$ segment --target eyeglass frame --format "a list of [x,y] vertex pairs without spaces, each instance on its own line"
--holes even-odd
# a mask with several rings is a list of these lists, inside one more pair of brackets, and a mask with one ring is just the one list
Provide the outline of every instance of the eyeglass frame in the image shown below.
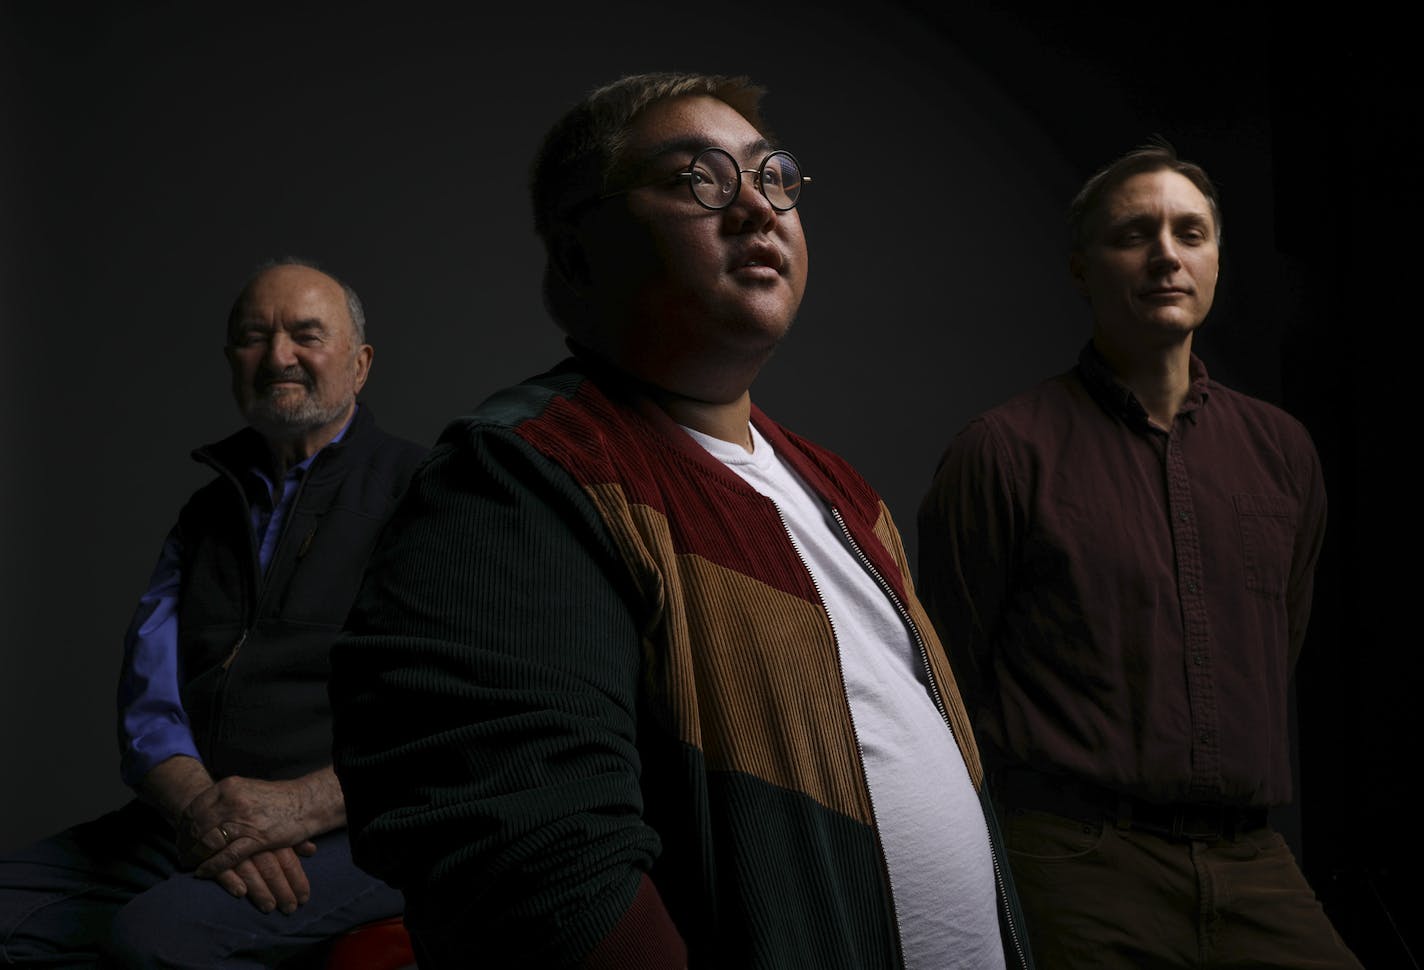
[[[799,188],[796,197],[789,206],[781,207],[772,200],[766,190],[764,174],[769,163],[777,156],[786,156],[800,173],[801,168],[800,164],[793,154],[783,149],[773,150],[766,155],[755,169],[741,169],[738,161],[731,152],[716,146],[710,146],[701,150],[690,162],[687,171],[678,173],[676,177],[686,179],[693,198],[703,207],[712,211],[720,211],[733,205],[739,197],[743,183],[742,175],[753,174],[756,178],[756,188],[776,212],[786,212],[796,208],[799,203]],[[709,204],[699,196],[691,180],[698,163],[703,157],[714,152],[718,152],[730,159],[737,173],[737,187],[728,200],[720,205]],[[803,186],[811,182],[810,177],[800,174],[799,181]]]
[[[673,174],[670,178],[685,179],[694,201],[709,211],[721,211],[733,205],[740,196],[744,174],[752,174],[756,176],[757,191],[761,193],[773,210],[779,213],[793,211],[799,204],[799,190],[797,198],[790,206],[783,208],[774,203],[765,190],[764,172],[768,163],[778,155],[786,156],[800,170],[800,163],[792,153],[783,149],[774,150],[765,155],[756,169],[740,169],[740,163],[732,153],[717,146],[709,146],[697,152],[689,163],[687,169]],[[737,188],[725,204],[718,206],[710,205],[699,197],[691,180],[697,163],[704,155],[715,151],[727,156],[737,169]],[[652,186],[667,180],[666,176],[654,180],[607,193],[574,205],[566,209],[566,217],[574,215],[589,207],[635,190]],[[803,174],[799,177],[802,185],[811,184],[812,178]]]

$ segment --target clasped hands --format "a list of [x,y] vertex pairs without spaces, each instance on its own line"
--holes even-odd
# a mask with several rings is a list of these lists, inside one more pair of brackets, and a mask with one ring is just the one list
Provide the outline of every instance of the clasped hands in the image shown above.
[[307,819],[301,781],[269,781],[231,776],[205,787],[187,803],[175,822],[175,838],[181,866],[193,867],[197,877],[212,879],[235,897],[246,898],[263,913],[278,909],[289,914],[310,898],[310,885],[299,859],[317,851],[309,837],[317,833]]

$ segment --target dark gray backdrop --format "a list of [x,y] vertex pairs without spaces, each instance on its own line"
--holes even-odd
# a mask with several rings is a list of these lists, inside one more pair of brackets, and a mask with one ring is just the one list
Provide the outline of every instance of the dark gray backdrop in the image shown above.
[[1198,346],[1216,377],[1292,409],[1316,434],[1332,490],[1332,518],[1317,615],[1301,676],[1302,808],[1282,817],[1339,921],[1362,939],[1389,935],[1378,908],[1350,901],[1392,894],[1401,869],[1344,841],[1367,813],[1349,793],[1363,783],[1391,811],[1405,804],[1395,768],[1419,722],[1404,713],[1417,662],[1401,659],[1380,559],[1389,529],[1377,470],[1390,461],[1375,413],[1357,407],[1371,369],[1358,360],[1362,331],[1378,337],[1405,302],[1398,287],[1357,292],[1377,280],[1378,242],[1408,241],[1394,214],[1419,198],[1406,178],[1389,184],[1377,167],[1409,106],[1382,40],[1345,25],[1291,30],[1236,16],[1218,26],[1207,9],[1185,24],[1167,13],[1120,20],[903,1],[865,10],[819,1],[777,7],[618,2],[458,8],[445,4],[116,4],[91,11],[0,3],[0,311],[3,315],[3,636],[0,669],[0,850],[120,804],[112,703],[123,629],[179,503],[206,478],[187,451],[236,427],[221,350],[223,315],[252,264],[274,253],[313,257],[355,285],[366,300],[376,364],[364,399],[388,429],[430,443],[447,419],[563,354],[537,298],[541,253],[528,221],[524,172],[543,129],[586,89],[627,72],[669,69],[748,73],[769,87],[768,119],[814,178],[802,208],[812,258],[809,292],[792,335],[763,373],[753,397],[783,423],[846,454],[884,494],[914,555],[914,510],[947,440],[971,415],[1071,363],[1089,324],[1066,279],[1061,210],[1077,184],[1099,164],[1159,131],[1218,178],[1226,212],[1225,270],[1217,308]]

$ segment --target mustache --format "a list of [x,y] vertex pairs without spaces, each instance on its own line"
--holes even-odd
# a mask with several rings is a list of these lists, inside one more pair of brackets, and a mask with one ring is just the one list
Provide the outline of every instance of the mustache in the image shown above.
[[256,375],[255,384],[260,388],[264,389],[271,384],[281,382],[288,382],[297,383],[310,390],[312,386],[312,382],[308,374],[298,365],[281,370],[262,370]]

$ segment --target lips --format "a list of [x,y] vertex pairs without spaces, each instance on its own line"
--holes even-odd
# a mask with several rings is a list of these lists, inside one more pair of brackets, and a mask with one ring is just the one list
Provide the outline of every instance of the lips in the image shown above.
[[766,267],[780,274],[785,264],[785,258],[780,249],[773,245],[765,243],[756,243],[748,246],[736,254],[732,260],[730,267],[733,271],[747,268]]
[[306,390],[311,390],[312,383],[306,374],[299,369],[275,373],[268,373],[259,375],[255,383],[258,388],[265,391],[281,385],[297,385]]

